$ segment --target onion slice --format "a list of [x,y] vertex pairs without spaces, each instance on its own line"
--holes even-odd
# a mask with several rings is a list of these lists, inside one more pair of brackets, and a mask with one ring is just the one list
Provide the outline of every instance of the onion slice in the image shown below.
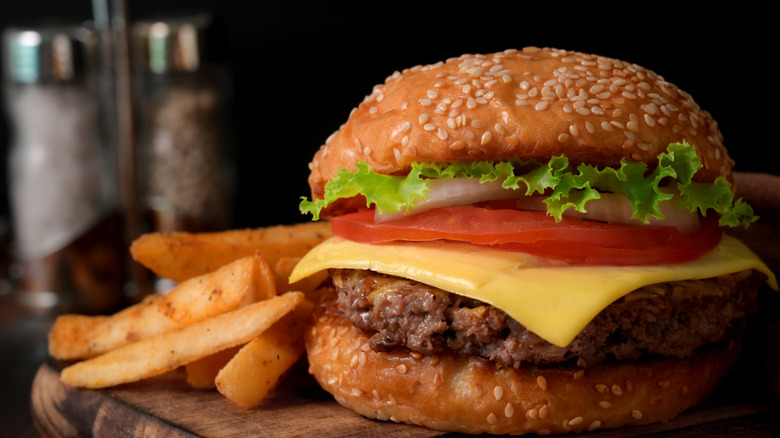
[[[436,208],[459,205],[466,205],[485,201],[517,199],[516,207],[521,210],[536,211],[546,211],[547,207],[543,201],[546,197],[539,195],[527,196],[515,189],[502,187],[502,181],[480,182],[480,178],[450,178],[448,179],[432,179],[427,182],[429,190],[425,199],[414,205],[409,214],[415,214]],[[588,201],[586,205],[587,212],[579,212],[572,208],[566,210],[562,215],[609,223],[644,224],[641,220],[632,218],[633,207],[630,201],[620,194],[612,193],[602,193],[601,198]],[[659,210],[664,217],[663,221],[650,216],[646,225],[665,226],[673,226],[688,234],[697,232],[700,228],[700,219],[699,214],[677,207],[680,198],[676,196],[659,204]],[[375,217],[376,222],[391,221],[407,215],[405,210],[393,214],[381,213],[377,210]]]
[[[637,219],[632,218],[633,207],[630,201],[622,195],[614,193],[601,193],[599,199],[589,200],[586,204],[586,212],[580,212],[573,208],[566,209],[562,215],[601,222],[639,225],[672,226],[687,234],[691,234],[700,230],[700,216],[695,212],[691,212],[676,206],[679,201],[677,196],[665,201],[660,202],[658,206],[660,212],[664,217],[663,221],[654,217],[649,217],[647,223]],[[547,205],[543,202],[544,197],[540,196],[520,197],[516,205],[518,209],[532,211],[546,211]]]
[[[482,201],[518,198],[517,190],[502,187],[502,181],[492,181],[481,183],[479,178],[450,178],[448,179],[432,179],[428,181],[428,192],[426,198],[415,205],[408,214],[415,214],[435,208],[458,205],[466,205]],[[401,211],[393,214],[381,213],[377,212],[374,217],[376,222],[390,221],[404,216],[407,211]]]

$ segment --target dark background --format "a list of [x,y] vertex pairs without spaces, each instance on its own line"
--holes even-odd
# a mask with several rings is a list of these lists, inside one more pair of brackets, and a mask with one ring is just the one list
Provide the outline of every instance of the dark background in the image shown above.
[[[699,104],[718,120],[737,170],[778,173],[769,157],[777,147],[777,80],[774,15],[760,8],[752,9],[727,2],[728,7],[692,6],[683,12],[684,2],[665,4],[642,2],[546,2],[544,7],[529,6],[529,2],[402,3],[376,2],[345,3],[302,1],[271,2],[232,0],[130,0],[131,20],[172,12],[211,11],[224,23],[225,39],[220,48],[230,64],[232,89],[231,128],[236,146],[239,182],[235,227],[259,226],[305,220],[297,211],[299,196],[308,195],[307,162],[326,137],[345,120],[350,110],[391,73],[417,64],[431,63],[464,53],[489,52],[530,45],[555,47],[590,52],[631,61],[650,68],[693,95]],[[0,5],[0,26],[31,23],[47,17],[70,21],[91,19],[91,1],[24,0]],[[0,124],[0,152],[6,156],[7,126]],[[3,216],[7,215],[7,195],[4,189],[0,195]]]

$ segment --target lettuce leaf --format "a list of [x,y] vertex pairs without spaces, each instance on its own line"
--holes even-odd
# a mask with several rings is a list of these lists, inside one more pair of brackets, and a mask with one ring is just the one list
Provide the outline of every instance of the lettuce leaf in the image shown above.
[[619,193],[629,199],[633,206],[633,217],[646,223],[652,218],[665,219],[659,210],[659,203],[674,197],[665,187],[675,187],[680,199],[678,207],[706,215],[711,210],[718,214],[720,226],[748,226],[757,219],[751,207],[741,199],[734,199],[730,182],[724,177],[717,178],[713,184],[692,181],[693,176],[703,166],[693,147],[686,142],[669,144],[666,152],[659,154],[657,166],[649,173],[647,163],[622,160],[618,168],[607,167],[602,169],[584,163],[572,169],[566,156],[554,156],[547,162],[511,160],[498,162],[482,161],[439,164],[431,163],[414,163],[408,175],[402,176],[384,175],[373,172],[365,162],[358,162],[355,173],[343,168],[326,184],[324,198],[310,201],[303,197],[299,207],[302,214],[311,214],[314,220],[318,220],[323,209],[338,199],[364,195],[368,207],[372,205],[381,213],[393,214],[401,211],[412,212],[415,204],[425,199],[428,190],[427,181],[431,179],[452,178],[480,178],[480,182],[501,181],[504,188],[518,190],[518,196],[550,193],[545,200],[548,214],[560,221],[565,211],[570,208],[585,213],[587,201],[599,198],[601,192]]

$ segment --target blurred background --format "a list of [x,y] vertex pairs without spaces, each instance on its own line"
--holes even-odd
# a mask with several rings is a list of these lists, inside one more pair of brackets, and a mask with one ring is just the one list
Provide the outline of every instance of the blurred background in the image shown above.
[[[159,57],[133,47],[134,145],[143,152],[154,148],[136,168],[138,183],[156,182],[157,187],[137,189],[139,198],[154,190],[163,203],[142,202],[159,208],[150,216],[143,211],[133,233],[153,229],[211,229],[262,226],[303,221],[297,207],[301,196],[307,196],[308,159],[373,87],[395,71],[418,64],[432,63],[465,53],[484,53],[532,45],[564,48],[615,57],[650,68],[687,91],[718,121],[738,171],[779,173],[767,156],[776,147],[768,134],[777,112],[771,102],[775,31],[772,14],[735,5],[694,7],[682,12],[676,4],[643,4],[624,9],[625,3],[550,4],[538,8],[525,2],[487,3],[416,2],[411,3],[209,0],[128,0],[126,6],[128,29],[137,30],[146,47],[157,47]],[[20,168],[12,159],[18,122],[12,112],[21,111],[13,102],[27,85],[15,83],[7,67],[20,58],[8,58],[10,44],[4,40],[3,81],[6,89],[0,131],[0,226],[5,246],[3,268],[21,276],[13,244],[23,230],[15,230],[11,216],[13,171]],[[7,33],[63,24],[80,24],[95,19],[96,11],[92,1],[27,0],[0,5],[0,25]],[[176,202],[163,199],[166,192],[208,194],[207,207],[184,218],[166,214]],[[110,163],[118,161],[124,167],[122,152],[116,152],[118,127],[111,125],[112,114],[98,105],[98,120]],[[67,121],[86,109],[73,103],[46,116],[45,111],[28,108],[27,127]],[[187,74],[189,52],[181,48],[192,39],[198,48],[197,65]],[[62,200],[36,196],[34,184],[28,184],[26,202],[39,205]],[[152,160],[166,161],[166,155],[180,157],[176,168],[155,166]],[[120,186],[115,192],[95,194],[101,201],[126,194]],[[126,233],[119,240],[119,257],[126,254]],[[61,266],[78,262],[59,260],[44,262]],[[109,272],[103,272],[104,283],[116,278]],[[27,266],[26,271],[60,268]],[[92,258],[112,260],[105,251]],[[167,137],[155,138],[163,124]],[[30,227],[31,240],[41,236]],[[152,26],[162,19],[168,27]]]

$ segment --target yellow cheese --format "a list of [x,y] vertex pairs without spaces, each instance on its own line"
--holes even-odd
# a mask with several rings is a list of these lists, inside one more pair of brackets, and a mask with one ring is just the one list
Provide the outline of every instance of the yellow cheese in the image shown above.
[[360,244],[336,237],[327,240],[307,254],[294,269],[290,278],[291,283],[329,268],[363,269],[410,279],[488,303],[503,310],[527,328],[553,344],[565,347],[602,310],[615,300],[642,286],[658,283],[691,279],[703,279],[754,268],[768,275],[768,285],[777,290],[777,280],[772,272],[744,243],[725,235],[718,247],[703,257],[688,263],[667,265],[618,267],[612,266],[573,266],[550,264],[549,260],[522,253],[485,249],[474,246],[439,242],[409,242],[374,245]]

